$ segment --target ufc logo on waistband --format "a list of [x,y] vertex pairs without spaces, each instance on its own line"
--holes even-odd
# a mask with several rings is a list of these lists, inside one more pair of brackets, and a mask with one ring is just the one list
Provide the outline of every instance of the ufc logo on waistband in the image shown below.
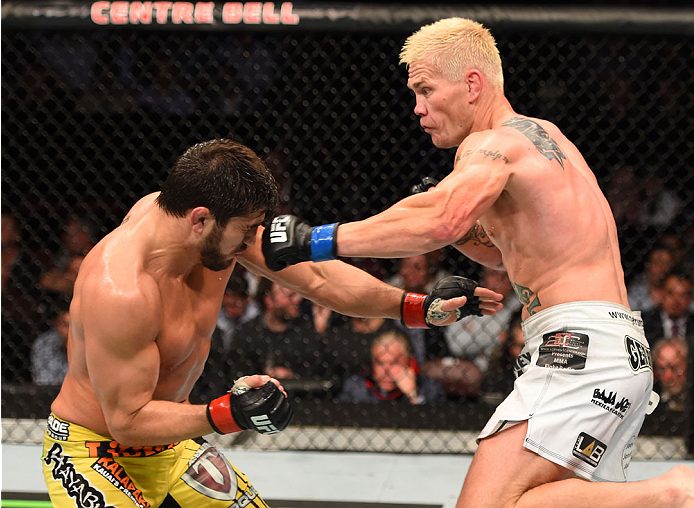
[[287,242],[286,223],[290,218],[287,216],[281,216],[276,218],[271,222],[270,229],[271,230],[270,237],[270,243],[278,243]]
[[266,414],[254,416],[250,418],[255,427],[257,431],[263,434],[272,434],[280,432],[274,425]]

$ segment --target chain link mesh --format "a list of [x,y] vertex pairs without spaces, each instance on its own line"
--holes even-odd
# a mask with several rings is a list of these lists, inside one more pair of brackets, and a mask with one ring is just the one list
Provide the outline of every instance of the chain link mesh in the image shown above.
[[[144,194],[158,190],[171,164],[188,146],[203,140],[225,136],[247,144],[266,160],[281,185],[284,211],[295,213],[313,224],[364,219],[404,197],[423,175],[441,179],[452,168],[453,151],[436,150],[418,126],[404,68],[397,65],[399,49],[409,33],[216,33],[123,30],[51,31],[38,29],[2,31],[2,209],[3,213],[2,340],[3,418],[4,438],[33,440],[38,430],[25,419],[46,417],[56,386],[35,385],[30,352],[68,296],[81,254],[118,224],[131,205]],[[504,62],[507,98],[519,113],[553,120],[581,150],[616,212],[627,283],[638,282],[654,247],[667,240],[677,244],[679,260],[692,262],[693,218],[694,96],[688,91],[694,84],[694,40],[660,35],[616,35],[519,31],[508,27],[494,31]],[[409,337],[421,368],[430,377],[443,379],[446,392],[439,404],[412,405],[385,401],[378,406],[337,401],[345,377],[368,364],[373,330],[357,336],[351,321],[334,314],[324,335],[302,332],[291,338],[296,379],[287,383],[297,411],[291,435],[278,445],[291,448],[455,452],[474,450],[474,432],[480,430],[509,386],[508,351],[499,347],[499,335],[508,324],[483,321],[444,334],[439,331]],[[231,380],[247,366],[267,367],[268,355],[283,353],[272,340],[262,341],[260,332],[217,345],[194,395],[200,401],[227,390]],[[663,459],[682,457],[690,409],[661,412],[645,420],[642,457]],[[421,261],[429,273],[454,273],[478,279],[485,273],[452,250],[444,250]],[[407,283],[406,262],[355,262],[383,279]],[[6,243],[6,229],[14,222],[22,238]],[[305,301],[299,307],[310,327],[312,307]],[[676,438],[675,445],[658,445],[661,437]],[[579,213],[581,203],[566,203]]]

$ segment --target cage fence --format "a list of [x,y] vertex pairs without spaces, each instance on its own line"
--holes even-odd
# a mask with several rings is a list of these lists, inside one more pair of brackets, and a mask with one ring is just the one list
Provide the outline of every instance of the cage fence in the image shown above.
[[[210,19],[188,11],[145,14],[144,2],[38,3],[3,2],[2,61],[2,395],[3,441],[39,442],[51,401],[58,391],[55,380],[42,378],[33,362],[53,354],[40,338],[55,332],[55,319],[66,306],[79,262],[90,247],[118,224],[137,198],[158,190],[173,162],[192,144],[214,138],[232,138],[253,148],[273,171],[281,190],[282,208],[314,224],[365,219],[406,196],[423,175],[440,179],[451,170],[454,152],[436,149],[418,126],[405,68],[397,63],[403,40],[421,24],[450,15],[473,17],[485,23],[495,34],[503,61],[506,94],[518,113],[553,120],[585,155],[616,215],[627,284],[636,286],[653,263],[652,255],[663,244],[691,278],[694,240],[694,121],[693,12],[592,8],[592,16],[566,9],[418,8],[389,9],[365,5],[276,4],[271,11],[244,12],[249,3],[213,3]],[[218,438],[228,447],[455,453],[474,451],[476,435],[513,383],[511,323],[518,308],[506,277],[484,271],[452,250],[444,250],[410,260],[351,260],[354,264],[393,284],[425,286],[440,275],[452,273],[486,281],[510,294],[503,317],[465,320],[445,330],[407,332],[394,322],[350,319],[333,313],[319,331],[310,301],[297,302],[296,314],[280,337],[264,332],[261,319],[272,290],[242,271],[234,278],[239,285],[235,295],[256,314],[221,322],[214,334],[210,360],[190,400],[203,401],[226,391],[235,376],[283,365],[295,374],[286,384],[295,407],[295,423],[279,437],[241,436]],[[398,400],[369,404],[344,400],[346,381],[369,370],[371,341],[385,332],[405,335],[420,370],[437,385],[426,404],[414,405]],[[664,408],[646,419],[635,456],[657,459],[683,458],[691,449],[692,371],[689,367],[686,402],[675,409]],[[230,295],[227,310],[239,305]]]

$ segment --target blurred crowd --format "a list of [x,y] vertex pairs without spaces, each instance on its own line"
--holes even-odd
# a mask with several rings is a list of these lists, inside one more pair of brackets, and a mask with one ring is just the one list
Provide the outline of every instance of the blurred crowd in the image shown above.
[[[513,389],[514,364],[524,345],[519,302],[505,272],[484,268],[476,274],[480,284],[504,295],[504,309],[493,316],[467,317],[445,328],[407,330],[399,321],[380,318],[352,318],[332,312],[267,279],[256,277],[238,264],[226,288],[205,370],[190,399],[202,402],[225,390],[233,379],[251,373],[264,373],[282,380],[289,391],[351,403],[376,403],[395,400],[407,404],[434,404],[449,400],[485,400],[496,404]],[[98,239],[90,221],[73,217],[65,222],[56,251],[39,256],[24,247],[20,219],[4,212],[2,218],[2,382],[14,384],[59,385],[66,374],[69,306],[73,285],[83,259]],[[631,308],[641,311],[651,348],[656,387],[661,397],[660,411],[685,411],[688,380],[687,368],[694,343],[694,309],[691,268],[683,239],[664,233],[649,252],[643,270],[630,278],[628,291]],[[408,291],[428,293],[439,278],[452,274],[444,265],[448,254],[443,250],[390,262],[383,260],[346,260],[376,276]]]
[[[248,137],[250,146],[273,146],[262,155],[278,180],[284,209],[313,223],[364,218],[403,197],[415,178],[438,176],[450,165],[446,155],[431,155],[405,126],[412,125],[410,97],[395,67],[384,67],[399,51],[398,37],[335,38],[306,34],[300,36],[198,33],[170,34],[160,41],[106,30],[93,34],[63,31],[9,39],[3,99],[6,130],[21,133],[4,141],[2,237],[2,383],[11,384],[60,385],[67,368],[66,341],[72,288],[84,256],[116,222],[136,195],[156,188],[158,172],[168,167],[165,158],[193,139],[229,132]],[[684,411],[694,349],[692,282],[694,275],[694,212],[687,135],[691,130],[686,82],[680,76],[692,53],[675,39],[658,40],[645,56],[627,40],[577,35],[584,50],[568,56],[557,54],[555,40],[542,38],[543,49],[534,49],[532,37],[509,33],[498,37],[510,73],[506,92],[530,113],[557,120],[587,156],[616,217],[631,309],[641,311],[650,345],[661,410]],[[444,250],[400,260],[348,260],[375,276],[410,291],[428,293],[435,281],[448,274],[467,276],[505,295],[503,311],[494,316],[468,317],[444,329],[409,330],[394,320],[349,318],[319,307],[284,288],[237,268],[229,281],[212,340],[209,361],[192,397],[202,401],[227,389],[234,377],[259,371],[282,379],[288,390],[348,402],[400,401],[404,404],[430,404],[454,400],[501,400],[514,386],[513,364],[523,346],[519,302],[505,273],[474,266],[456,252]],[[585,90],[590,90],[590,115],[586,115]],[[328,40],[331,54],[319,50]],[[299,69],[330,69],[325,72],[304,72]]]

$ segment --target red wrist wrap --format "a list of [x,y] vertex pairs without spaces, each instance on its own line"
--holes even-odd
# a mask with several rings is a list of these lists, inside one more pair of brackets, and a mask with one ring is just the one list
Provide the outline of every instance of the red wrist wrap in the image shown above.
[[241,431],[242,430],[233,419],[230,406],[230,398],[231,394],[228,393],[210,402],[207,407],[207,417],[214,431],[221,434],[227,434]]
[[401,314],[403,323],[409,328],[429,328],[425,320],[423,305],[427,295],[407,292],[403,295],[403,298],[401,304]]

